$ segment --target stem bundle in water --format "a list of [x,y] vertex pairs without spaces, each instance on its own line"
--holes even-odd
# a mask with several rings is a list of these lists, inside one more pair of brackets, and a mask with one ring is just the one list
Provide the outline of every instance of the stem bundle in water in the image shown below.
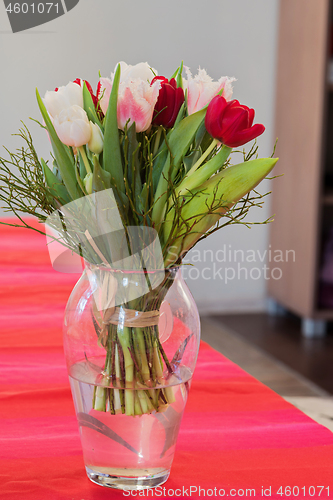
[[[131,328],[120,324],[116,325],[110,324],[108,328],[108,339],[105,346],[107,351],[102,383],[105,387],[101,385],[94,388],[93,409],[100,411],[110,411],[111,415],[121,413],[132,416],[148,414],[154,411],[161,412],[165,411],[167,406],[175,401],[174,393],[172,387],[165,387],[168,383],[163,370],[163,359],[168,359],[158,338],[158,326],[151,326],[140,328]],[[166,368],[168,375],[170,364]]]

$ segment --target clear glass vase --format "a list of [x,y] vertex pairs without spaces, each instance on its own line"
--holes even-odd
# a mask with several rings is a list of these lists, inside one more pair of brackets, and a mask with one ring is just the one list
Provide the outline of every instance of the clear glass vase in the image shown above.
[[199,348],[200,329],[199,316],[195,303],[183,279],[179,268],[155,271],[119,270],[86,264],[83,274],[73,290],[67,305],[64,323],[64,346],[72,392],[79,426],[85,464],[88,477],[97,484],[120,489],[139,489],[155,487],[165,482],[169,475],[174,455],[178,433],[187,398]]

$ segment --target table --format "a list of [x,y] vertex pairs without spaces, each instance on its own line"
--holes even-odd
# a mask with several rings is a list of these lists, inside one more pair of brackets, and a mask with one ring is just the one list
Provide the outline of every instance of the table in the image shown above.
[[[67,375],[62,347],[62,322],[65,303],[79,275],[57,273],[52,269],[43,235],[30,231],[1,225],[0,230],[0,319],[1,323],[0,374],[1,379],[0,430],[0,497],[9,500],[99,500],[126,497],[122,492],[103,488],[90,482],[85,475],[78,431]],[[191,390],[180,432],[175,458],[170,478],[160,491],[145,493],[150,498],[190,497],[195,498],[228,496],[238,498],[254,496],[265,498],[333,498],[333,434],[309,418],[206,344],[202,343]]]

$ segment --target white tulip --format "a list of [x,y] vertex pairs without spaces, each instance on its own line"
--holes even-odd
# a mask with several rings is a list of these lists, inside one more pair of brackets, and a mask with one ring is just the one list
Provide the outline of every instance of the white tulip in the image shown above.
[[75,105],[83,108],[83,98],[82,87],[74,82],[70,82],[65,86],[60,87],[57,91],[47,91],[44,97],[44,103],[47,110],[50,116],[54,118],[60,114],[63,110],[71,107]]
[[66,109],[63,109],[54,119],[54,127],[59,138],[65,145],[75,147],[77,148],[86,144],[90,141],[92,132],[86,112],[79,105],[74,105]]

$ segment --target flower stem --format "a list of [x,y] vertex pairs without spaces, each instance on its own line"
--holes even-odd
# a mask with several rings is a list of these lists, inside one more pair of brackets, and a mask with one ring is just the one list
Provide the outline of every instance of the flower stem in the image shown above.
[[190,176],[186,176],[179,186],[176,189],[176,194],[180,196],[188,194],[194,189],[200,188],[201,185],[220,169],[221,169],[227,160],[232,150],[232,149],[225,145],[223,145],[218,153],[212,158],[203,165],[201,167],[194,175]]
[[105,387],[97,386],[95,387],[94,402],[93,408],[98,411],[102,411],[105,412],[106,410],[106,393],[107,389]]
[[135,399],[134,395],[135,391],[134,391],[129,388],[133,388],[134,376],[134,365],[132,357],[130,351],[131,347],[130,336],[130,329],[127,327],[118,327],[118,338],[120,342],[123,352],[125,368],[125,411],[126,415],[135,415]]
[[159,126],[157,131],[154,144],[153,157],[155,157],[158,151],[160,142],[160,139],[162,131],[162,126]]
[[87,157],[86,154],[85,150],[83,146],[81,146],[78,148],[84,163],[86,169],[86,173],[88,174],[93,172],[92,171]]
[[189,176],[199,168],[202,163],[207,157],[211,153],[218,143],[219,142],[215,139],[214,138],[210,145],[197,161],[191,168],[187,174],[186,177]]
[[144,381],[148,381],[150,378],[150,372],[147,360],[146,351],[146,347],[144,339],[144,336],[141,328],[135,328],[135,333],[134,334],[136,338],[137,344],[137,352],[140,358],[141,366],[141,371],[142,377]]

